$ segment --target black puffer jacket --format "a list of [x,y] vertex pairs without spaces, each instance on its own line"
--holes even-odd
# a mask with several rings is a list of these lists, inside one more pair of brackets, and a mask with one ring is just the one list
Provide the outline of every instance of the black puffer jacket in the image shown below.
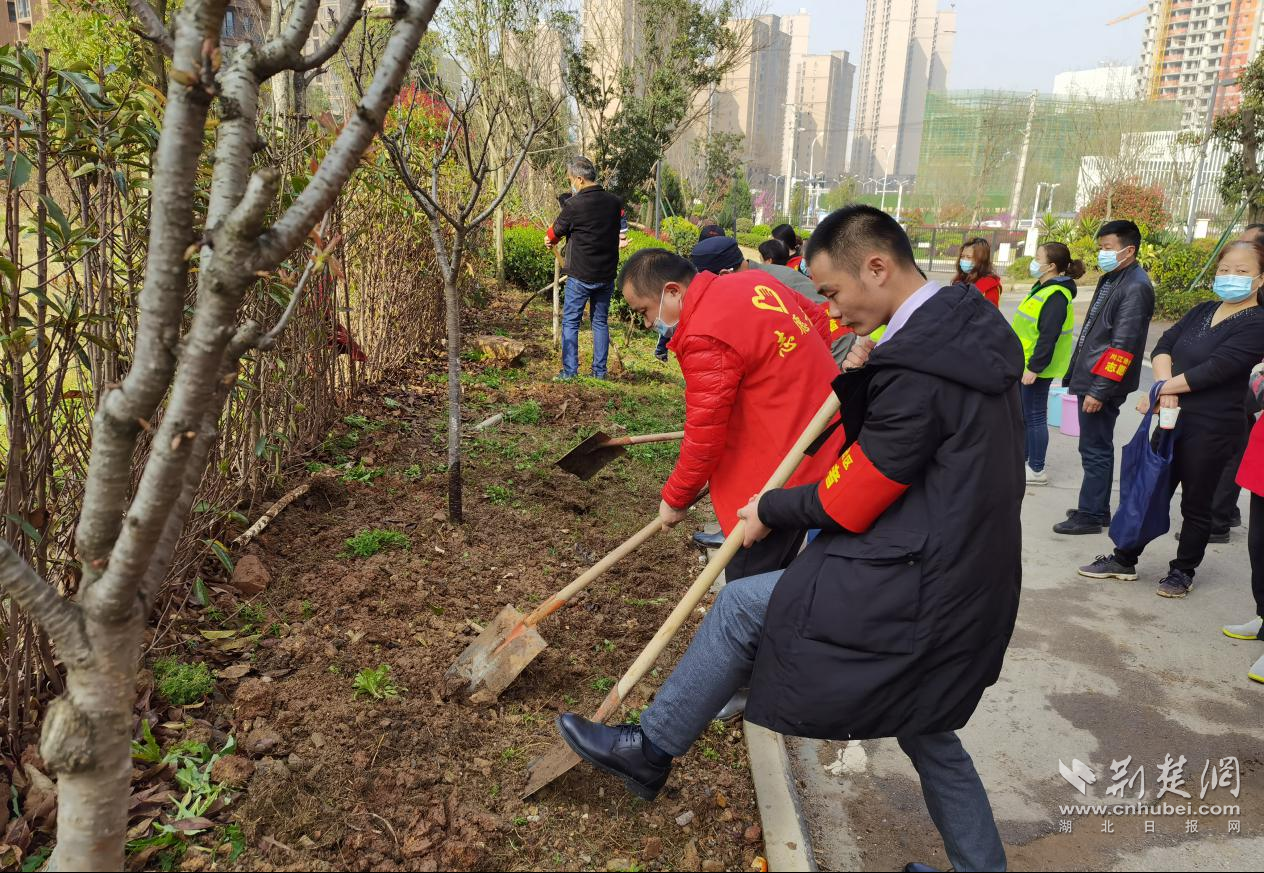
[[[1141,362],[1155,305],[1154,289],[1149,276],[1139,264],[1135,262],[1121,270],[1103,276],[1099,279],[1089,311],[1077,341],[1067,377],[1064,382],[1076,396],[1091,396],[1099,400],[1120,403],[1138,387],[1142,368]],[[1132,361],[1121,379],[1094,374],[1093,370],[1111,349],[1132,355]]]
[[944,288],[919,308],[898,332],[873,352],[866,367],[837,378],[849,448],[823,483],[768,492],[759,502],[760,517],[772,527],[822,528],[823,532],[786,570],[769,601],[745,718],[790,735],[837,739],[912,735],[958,729],[968,721],[985,688],[997,681],[1020,601],[1024,434],[1017,385],[1024,365],[1021,344],[1001,313],[972,287],[959,285]]

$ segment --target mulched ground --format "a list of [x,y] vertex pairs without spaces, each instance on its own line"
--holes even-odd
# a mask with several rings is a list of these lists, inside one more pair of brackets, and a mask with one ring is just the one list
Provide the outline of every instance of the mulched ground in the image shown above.
[[[530,799],[519,799],[528,762],[558,741],[552,721],[561,710],[593,711],[703,565],[688,541],[692,523],[653,539],[540,628],[549,646],[493,706],[477,706],[444,694],[442,673],[506,603],[525,610],[564,584],[652,517],[676,447],[642,447],[585,483],[554,468],[551,462],[590,431],[679,426],[683,407],[675,371],[654,363],[643,335],[622,357],[628,368],[609,384],[550,384],[556,366],[549,346],[530,345],[525,369],[507,371],[471,363],[466,394],[465,524],[447,522],[443,362],[430,358],[358,400],[313,461],[382,472],[366,483],[325,475],[248,547],[272,576],[266,591],[252,600],[267,616],[245,628],[238,616],[243,598],[226,585],[213,585],[209,608],[190,608],[162,647],[210,664],[219,676],[216,693],[201,708],[169,708],[153,694],[141,703],[166,745],[195,733],[220,743],[231,734],[240,750],[216,772],[245,786],[206,814],[214,825],[182,850],[134,855],[134,867],[198,869],[373,870],[748,870],[763,850],[741,729],[716,724],[681,762],[657,802],[637,801],[615,780],[582,765]],[[548,335],[544,313],[517,320],[511,302],[490,312],[476,330],[533,338]],[[348,538],[370,528],[403,532],[410,546],[362,558],[340,557]],[[696,628],[696,615],[655,671],[627,702],[624,717],[635,718]],[[354,676],[385,664],[400,695],[387,700],[353,699]],[[137,767],[138,792],[159,786],[171,774]],[[236,824],[246,847],[233,863],[222,834]],[[475,434],[472,424],[512,408],[510,420]],[[206,640],[202,630],[239,629],[231,636]],[[273,497],[309,477],[300,469]]]

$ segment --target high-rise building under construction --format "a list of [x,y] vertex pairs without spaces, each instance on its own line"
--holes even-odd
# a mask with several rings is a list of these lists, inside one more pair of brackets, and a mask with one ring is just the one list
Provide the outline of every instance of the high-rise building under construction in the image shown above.
[[1147,99],[1179,101],[1182,106],[1181,127],[1188,129],[1203,129],[1210,106],[1214,98],[1216,115],[1235,110],[1242,99],[1238,84],[1216,86],[1216,82],[1235,80],[1261,47],[1264,36],[1264,0],[1150,0],[1138,80],[1138,96]]

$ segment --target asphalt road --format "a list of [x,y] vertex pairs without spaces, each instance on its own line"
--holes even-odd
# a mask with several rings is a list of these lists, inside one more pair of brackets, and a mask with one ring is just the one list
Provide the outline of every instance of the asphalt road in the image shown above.
[[[1029,489],[1022,510],[1024,534],[1024,587],[1017,627],[1002,675],[961,735],[988,789],[1013,870],[1222,870],[1257,869],[1264,854],[1264,688],[1244,675],[1264,645],[1227,639],[1218,631],[1223,623],[1246,621],[1253,613],[1244,530],[1235,530],[1230,545],[1211,546],[1192,593],[1185,601],[1156,597],[1155,588],[1176,548],[1170,535],[1153,544],[1142,558],[1140,582],[1096,582],[1076,576],[1075,567],[1112,548],[1107,536],[1058,537],[1050,529],[1076,501],[1081,474],[1075,439],[1053,432],[1049,458],[1050,486]],[[793,762],[820,867],[829,870],[893,870],[914,859],[948,869],[941,842],[926,812],[915,773],[893,740],[838,743],[791,740]],[[1059,809],[1065,804],[1122,802],[1105,794],[1112,781],[1111,763],[1131,757],[1128,773],[1144,767],[1145,802],[1155,802],[1161,766],[1168,757],[1186,760],[1182,772],[1192,803],[1237,804],[1239,812],[1142,815],[1077,813]],[[1218,767],[1222,758],[1236,758],[1240,773],[1237,797],[1221,786],[1199,799],[1206,766]],[[1072,768],[1075,759],[1092,770],[1098,780],[1082,794],[1059,774],[1059,761]],[[1119,421],[1116,443],[1126,442],[1141,420],[1130,403]],[[1002,307],[1010,316],[1020,300],[1008,292]],[[1081,316],[1092,294],[1089,288],[1076,303]],[[1149,348],[1165,326],[1153,326]],[[1147,366],[1142,390],[1153,381]],[[1163,801],[1187,802],[1169,793]],[[1174,502],[1173,527],[1180,525]],[[1138,785],[1125,792],[1133,800]]]

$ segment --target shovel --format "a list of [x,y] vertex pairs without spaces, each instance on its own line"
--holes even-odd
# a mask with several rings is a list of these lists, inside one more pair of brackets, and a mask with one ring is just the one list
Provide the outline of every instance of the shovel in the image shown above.
[[[725,567],[741,546],[744,538],[744,522],[739,521],[722,545],[648,644],[609,693],[593,717],[593,721],[604,722],[615,714],[626,696],[651,668],[676,633],[701,601]],[[767,482],[761,493],[783,486],[794,473],[811,444],[826,428],[839,410],[839,400],[832,391],[798,440]],[[563,740],[559,740],[547,753],[531,762],[528,768],[528,782],[521,795],[524,799],[563,775],[581,760]]]
[[[506,605],[497,616],[461,654],[445,674],[445,686],[463,685],[473,703],[487,703],[495,701],[499,694],[514,681],[532,660],[548,645],[536,629],[538,624],[563,606],[611,567],[636,549],[662,528],[661,520],[655,518],[565,587],[551,596],[525,617],[511,605]],[[708,493],[705,488],[695,499],[695,503]]]
[[602,432],[597,432],[583,441],[556,462],[556,466],[584,480],[589,479],[608,464],[626,453],[626,446],[679,440],[683,438],[684,431],[613,438]]

